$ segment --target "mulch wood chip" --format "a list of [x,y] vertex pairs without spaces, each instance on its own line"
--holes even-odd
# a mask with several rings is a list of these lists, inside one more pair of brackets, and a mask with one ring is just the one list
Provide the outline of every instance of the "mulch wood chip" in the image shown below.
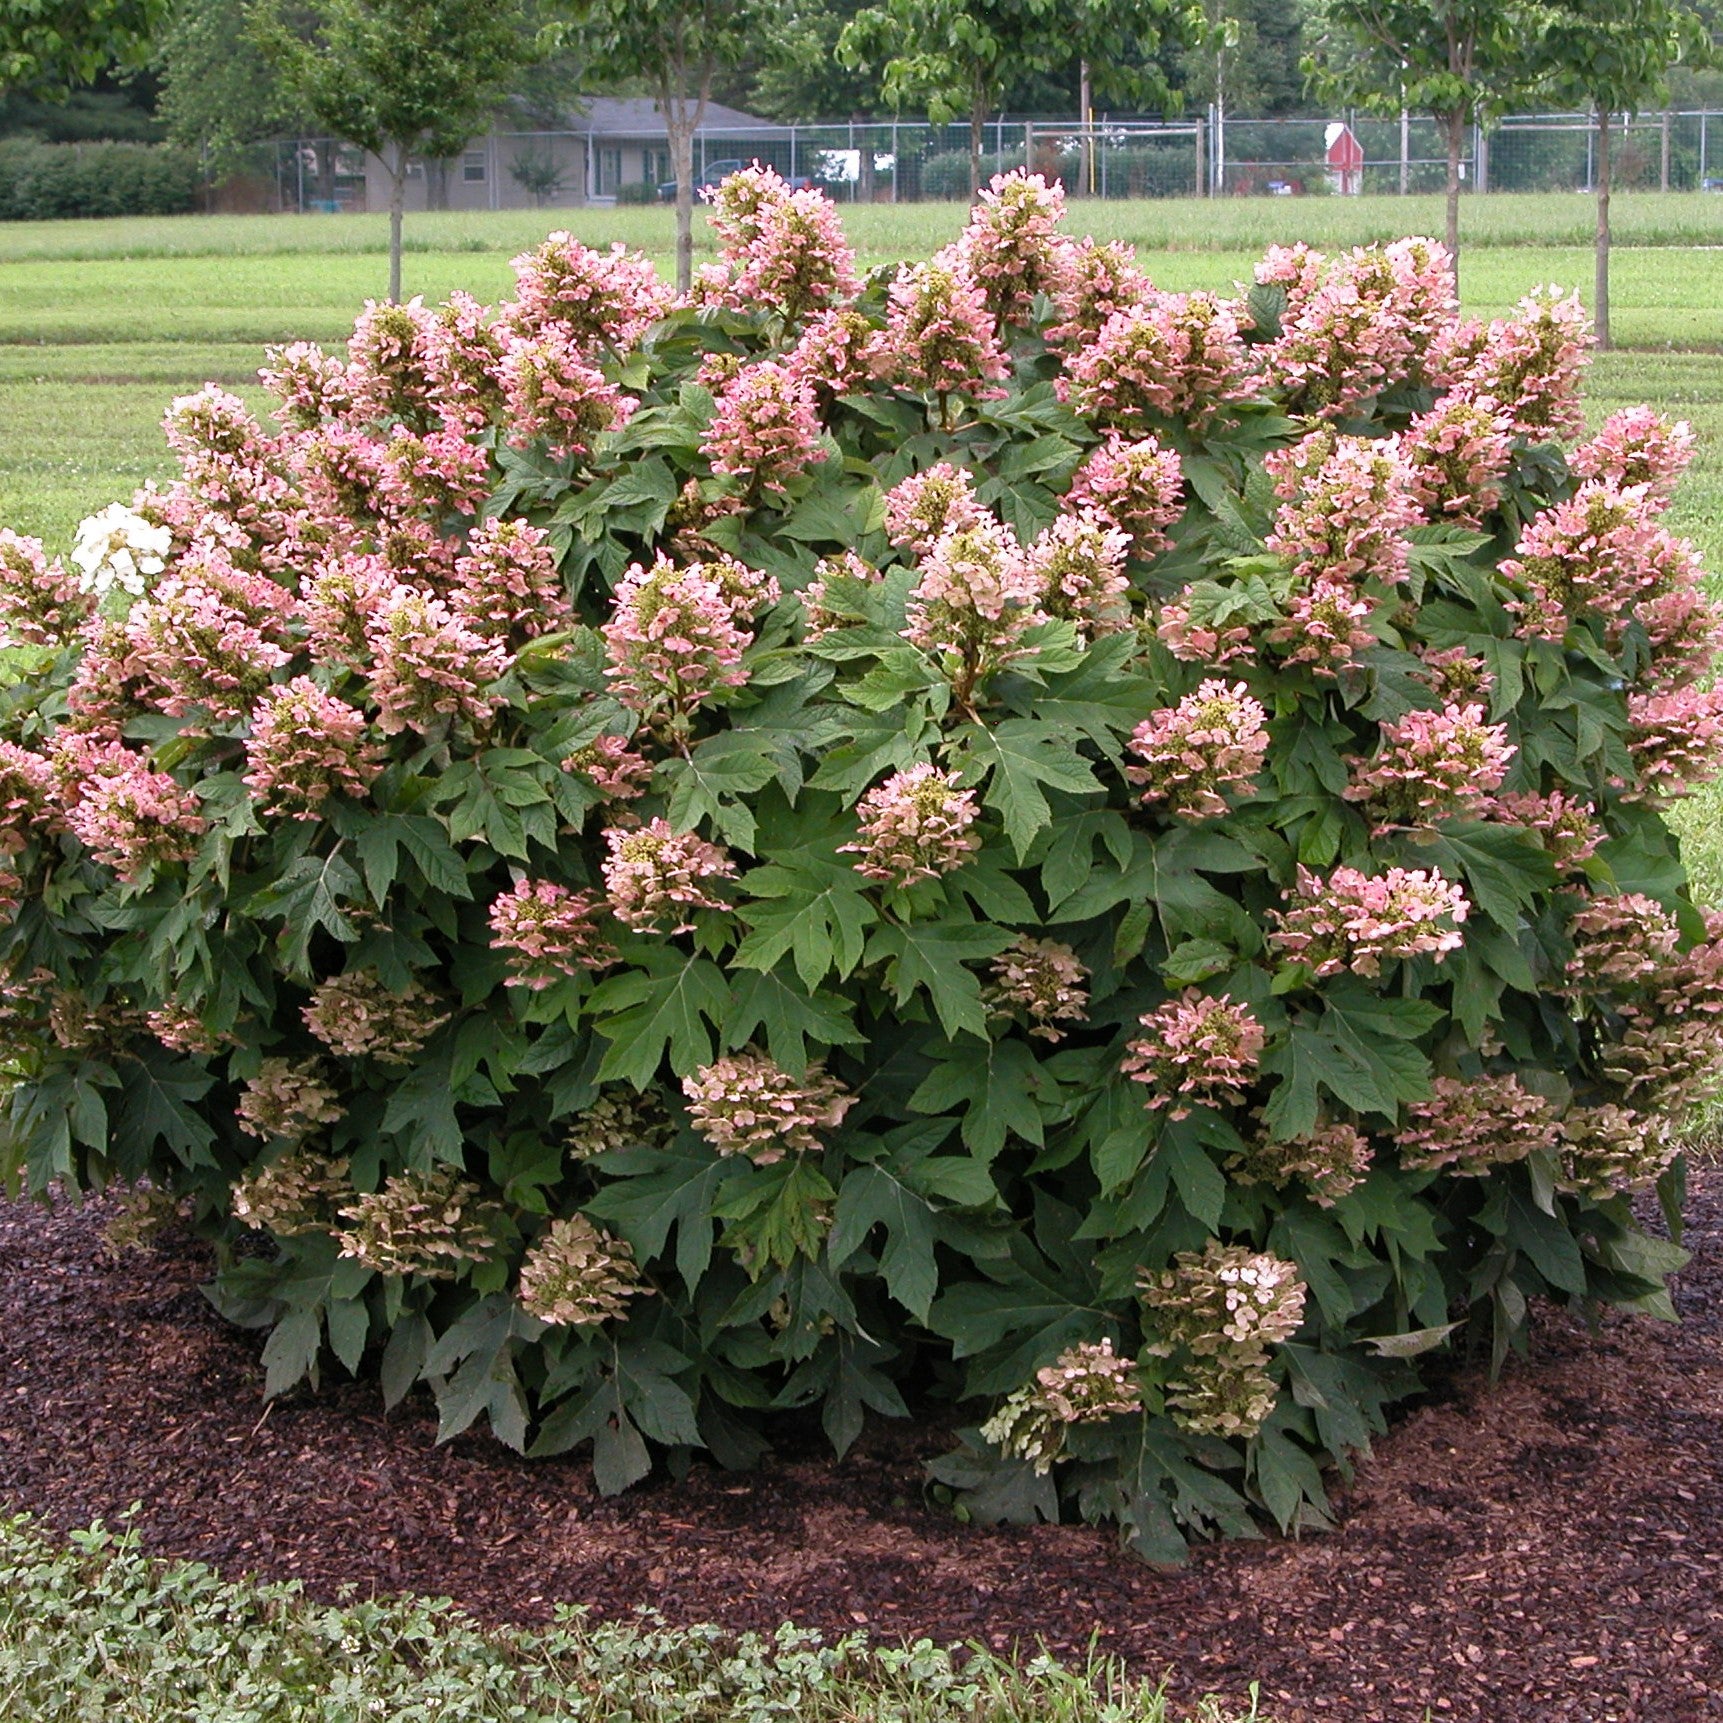
[[541,1621],[562,1601],[617,1619],[647,1605],[671,1622],[769,1630],[787,1619],[818,1629],[1081,1653],[1093,1639],[1188,1700],[1210,1691],[1237,1697],[1256,1679],[1274,1722],[1476,1719],[1481,1723],[1695,1723],[1723,1717],[1723,1172],[1695,1174],[1687,1242],[1698,1254],[1676,1287],[1681,1326],[1612,1315],[1598,1331],[1546,1312],[1530,1350],[1496,1385],[1465,1375],[1397,1425],[1338,1497],[1339,1528],[1331,1534],[1201,1549],[1181,1571],[1154,1571],[1122,1555],[1105,1530],[966,1527],[923,1498],[921,1466],[944,1434],[875,1425],[841,1464],[810,1438],[744,1476],[704,1466],[605,1501],[579,1458],[527,1464],[480,1436],[438,1447],[428,1401],[384,1418],[374,1384],[345,1384],[263,1405],[259,1337],[225,1326],[195,1289],[208,1263],[189,1245],[108,1259],[101,1241],[104,1209],[0,1204],[0,1503],[69,1530],[141,1503],[137,1523],[148,1549],[273,1578],[300,1578],[319,1597],[342,1587],[450,1595],[485,1620]]

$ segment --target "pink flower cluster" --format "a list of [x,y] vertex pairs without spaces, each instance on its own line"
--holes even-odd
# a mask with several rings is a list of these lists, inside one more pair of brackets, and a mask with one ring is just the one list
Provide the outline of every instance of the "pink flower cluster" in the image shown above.
[[1282,1140],[1263,1134],[1250,1142],[1244,1152],[1228,1157],[1227,1172],[1238,1184],[1264,1184],[1280,1189],[1301,1185],[1318,1207],[1329,1207],[1359,1185],[1368,1174],[1374,1156],[1367,1138],[1353,1124],[1333,1119],[1318,1125],[1310,1134]]
[[1587,899],[1572,917],[1568,929],[1575,950],[1566,967],[1568,989],[1580,992],[1623,992],[1641,989],[1659,977],[1676,952],[1680,938],[1678,923],[1656,900],[1638,892]]
[[1139,437],[1160,421],[1177,417],[1199,430],[1227,403],[1248,399],[1260,392],[1260,381],[1243,340],[1237,306],[1206,293],[1158,293],[1146,303],[1118,313],[1105,324],[1092,344],[1070,358],[1057,387],[1076,412],[1097,425]]
[[1477,527],[1501,500],[1502,482],[1513,458],[1512,428],[1488,397],[1448,396],[1433,409],[1413,419],[1399,446],[1410,493],[1430,519]]
[[378,726],[388,734],[410,729],[423,733],[444,722],[462,722],[478,727],[486,725],[504,698],[490,689],[509,667],[507,654],[499,645],[472,630],[447,602],[416,586],[398,586],[366,624],[366,639],[371,658],[370,693],[379,708]]
[[1064,277],[1064,249],[1056,230],[1064,214],[1064,189],[1057,181],[1050,187],[1043,176],[1022,170],[994,176],[988,188],[982,191],[955,249],[969,276],[979,286],[988,312],[1000,329],[1027,321],[1037,295],[1054,293]]
[[1125,768],[1128,779],[1143,787],[1142,802],[1183,818],[1197,820],[1222,817],[1230,810],[1223,792],[1247,791],[1262,767],[1269,747],[1266,709],[1249,694],[1246,684],[1210,679],[1171,707],[1158,710],[1134,729],[1128,748],[1145,764]]
[[499,365],[499,378],[505,398],[510,442],[521,448],[541,436],[554,453],[578,459],[590,453],[601,434],[621,427],[639,405],[585,358],[580,345],[559,325],[549,324],[533,336],[511,341]]
[[419,296],[405,303],[366,301],[348,341],[344,383],[354,417],[375,420],[400,419],[422,424],[430,392],[430,381],[424,362],[429,333],[436,319],[425,307]]
[[1279,281],[1289,292],[1280,336],[1267,348],[1264,363],[1269,383],[1293,411],[1339,419],[1395,385],[1425,381],[1432,351],[1455,315],[1456,302],[1446,249],[1428,240],[1408,239],[1385,246],[1365,246],[1328,262],[1304,247],[1273,251],[1258,272],[1258,281]]
[[1018,653],[1024,633],[1045,620],[1042,582],[1009,529],[987,515],[971,527],[945,533],[925,556],[919,581],[906,602],[904,638],[942,659],[960,696],[966,699],[978,683],[1010,662]]
[[1594,806],[1566,790],[1558,789],[1547,792],[1518,792],[1497,797],[1494,818],[1526,828],[1537,835],[1553,863],[1563,874],[1577,874],[1594,854],[1603,835]]
[[151,769],[143,757],[118,742],[74,736],[63,739],[57,764],[59,792],[70,829],[96,860],[112,869],[123,882],[134,883],[156,867],[190,859],[208,822],[197,812],[197,800],[169,774]]
[[862,856],[855,866],[862,875],[900,887],[939,877],[963,865],[981,842],[969,829],[979,812],[973,791],[959,787],[953,775],[923,761],[893,775],[863,795],[857,807],[860,842],[840,847],[843,852]]
[[825,446],[812,384],[792,367],[766,359],[741,367],[717,394],[714,414],[701,446],[716,473],[740,479],[745,494],[759,490],[783,494],[788,482],[830,455]]
[[644,794],[654,770],[653,763],[632,748],[627,739],[613,735],[603,735],[566,757],[562,762],[563,771],[582,773],[607,800],[632,801]]
[[988,517],[975,497],[973,482],[968,472],[943,461],[899,482],[885,493],[885,525],[890,542],[919,556],[925,555],[945,534],[969,530]]
[[1053,347],[1081,348],[1094,340],[1111,317],[1147,303],[1156,291],[1146,274],[1137,268],[1132,247],[1122,242],[1100,242],[1088,237],[1074,243],[1067,242],[1057,256],[1058,270],[1049,287],[1059,319],[1045,330],[1045,340]]
[[1381,726],[1381,745],[1372,760],[1352,762],[1352,780],[1344,793],[1347,800],[1364,803],[1381,830],[1396,824],[1419,825],[1477,810],[1502,783],[1516,755],[1505,726],[1487,724],[1481,704],[1449,705],[1439,711],[1414,710]]
[[489,917],[493,948],[509,953],[509,972],[505,985],[540,991],[563,979],[603,969],[617,960],[617,954],[598,924],[605,900],[592,891],[574,891],[551,880],[523,878],[493,902]]
[[1343,578],[1322,574],[1289,599],[1285,619],[1268,630],[1265,637],[1268,644],[1282,648],[1281,661],[1284,665],[1309,664],[1317,676],[1332,677],[1353,661],[1358,653],[1376,644],[1376,636],[1368,625],[1375,608]]
[[1197,1105],[1216,1107],[1240,1103],[1256,1072],[1265,1041],[1264,1029],[1248,1007],[1224,995],[1212,999],[1193,988],[1139,1018],[1144,1035],[1129,1042],[1119,1068],[1123,1074],[1150,1088],[1143,1104],[1152,1111],[1168,1106],[1170,1120],[1183,1118]]
[[291,430],[309,430],[326,420],[343,418],[357,410],[348,381],[348,367],[342,359],[325,353],[314,343],[304,341],[266,347],[265,362],[258,379],[277,402],[276,417]]
[[1553,1148],[1560,1138],[1555,1113],[1548,1100],[1524,1088],[1515,1075],[1436,1076],[1428,1100],[1407,1104],[1405,1122],[1396,1140],[1402,1165],[1410,1168],[1449,1171],[1460,1176],[1485,1177],[1492,1168],[1522,1160],[1537,1151]]
[[60,646],[69,642],[92,613],[92,599],[57,559],[50,562],[40,541],[0,528],[0,640],[13,644]]
[[865,384],[873,369],[871,351],[876,329],[864,314],[849,308],[823,311],[809,320],[796,345],[784,362],[787,368],[813,391],[816,402],[843,396]]
[[1009,1014],[1020,1011],[1029,1019],[1029,1035],[1055,1042],[1064,1038],[1058,1023],[1084,1021],[1088,1000],[1088,970],[1071,947],[1061,942],[1021,935],[992,961],[987,997],[994,1010]]
[[368,742],[364,715],[302,675],[267,691],[251,713],[251,734],[244,747],[247,769],[244,781],[256,797],[262,812],[304,820],[319,818],[331,793],[361,798],[383,768],[381,750]]
[[402,587],[380,556],[358,553],[335,555],[319,563],[301,582],[307,646],[314,661],[331,669],[356,668],[369,664],[371,650],[367,629]]
[[1288,959],[1307,965],[1318,979],[1349,971],[1364,977],[1377,977],[1384,962],[1430,953],[1438,960],[1464,943],[1459,929],[1471,907],[1461,887],[1446,880],[1439,872],[1390,867],[1385,874],[1373,877],[1351,867],[1337,867],[1326,880],[1300,865],[1290,906],[1269,912],[1275,924],[1268,941]]
[[1184,483],[1178,454],[1151,435],[1132,442],[1113,432],[1089,454],[1073,476],[1065,505],[1072,510],[1091,509],[1130,537],[1133,555],[1145,561],[1171,544],[1165,529],[1181,517],[1184,509]]
[[792,327],[852,299],[858,287],[854,250],[848,243],[837,208],[823,192],[810,188],[793,191],[769,168],[758,182],[754,211],[725,241],[723,254],[733,273],[725,295],[728,304],[745,311],[770,310]]
[[1586,480],[1572,496],[1539,514],[1522,532],[1514,557],[1503,562],[1502,572],[1520,586],[1524,596],[1508,601],[1524,636],[1562,641],[1573,626],[1588,617],[1600,618],[1607,643],[1619,647],[1634,622],[1644,631],[1650,655],[1636,679],[1655,688],[1674,687],[1705,675],[1716,655],[1723,619],[1702,592],[1703,571],[1691,546],[1656,523],[1657,500],[1645,487],[1622,488],[1610,479]]
[[694,924],[688,917],[689,910],[726,908],[724,900],[712,892],[708,883],[735,878],[735,867],[725,851],[691,833],[677,833],[663,818],[654,818],[644,825],[612,826],[603,833],[608,852],[601,868],[612,915],[629,928],[669,935],[691,931]]
[[15,856],[56,829],[60,823],[56,804],[57,776],[52,762],[13,742],[0,740],[0,856]]
[[1494,320],[1482,331],[1474,325],[1454,330],[1441,361],[1454,394],[1495,402],[1518,436],[1531,443],[1572,439],[1583,433],[1583,414],[1580,389],[1592,342],[1591,323],[1576,294],[1563,297],[1553,286],[1523,298],[1514,318]]
[[455,560],[451,603],[466,625],[485,637],[500,641],[529,638],[568,626],[574,616],[546,531],[522,519],[492,519],[474,528],[464,553]]
[[498,376],[510,329],[490,322],[487,308],[467,293],[457,290],[437,311],[424,336],[423,362],[429,384],[430,401],[447,432],[480,432],[504,416],[507,402]]
[[1650,500],[1667,499],[1695,455],[1696,441],[1686,421],[1672,423],[1647,405],[1620,410],[1606,419],[1595,436],[1571,451],[1568,462],[1571,471],[1581,478],[1608,480],[1621,487],[1644,487]]
[[1418,504],[1412,495],[1398,437],[1383,439],[1338,435],[1324,426],[1293,446],[1270,454],[1264,464],[1281,500],[1267,544],[1269,549],[1292,560],[1296,576],[1310,581],[1324,575],[1358,584],[1371,579],[1389,586],[1404,579],[1409,551],[1404,534],[1421,522]]
[[775,579],[728,560],[694,564],[680,571],[662,554],[650,568],[632,564],[617,590],[611,621],[604,626],[612,691],[633,710],[647,715],[666,709],[673,714],[686,714],[724,688],[740,686],[747,679],[741,656],[754,639],[751,619],[756,612],[778,602],[782,595]]
[[855,1100],[816,1062],[798,1079],[752,1047],[720,1059],[681,1081],[690,1119],[696,1130],[723,1156],[746,1155],[761,1167],[782,1161],[786,1155],[813,1152],[820,1147],[820,1132],[838,1129]]
[[890,286],[886,325],[871,348],[875,374],[883,380],[942,399],[960,394],[977,401],[1002,398],[1006,392],[997,386],[1011,371],[982,292],[957,262],[943,254],[928,262],[902,268]]
[[650,259],[616,242],[607,253],[588,248],[563,231],[556,231],[535,248],[516,257],[511,263],[516,279],[516,298],[507,315],[511,329],[530,339],[554,330],[574,351],[590,354],[605,346],[621,352],[634,347],[671,306],[673,296],[661,282]]
[[439,430],[418,435],[397,424],[380,448],[381,458],[377,473],[377,503],[387,520],[399,522],[419,513],[438,523],[448,515],[472,517],[493,485],[488,453],[457,432]]
[[1723,688],[1702,689],[1688,685],[1665,693],[1629,694],[1627,746],[1636,768],[1636,784],[1623,792],[1623,799],[1658,806],[1687,794],[1716,775],[1723,762]]
[[127,670],[148,702],[167,715],[182,716],[200,708],[218,720],[240,718],[292,655],[282,642],[293,603],[291,595],[267,578],[241,575],[213,553],[202,563],[186,559],[131,610],[126,622]]
[[1024,554],[1029,569],[1040,586],[1042,607],[1048,616],[1073,622],[1081,638],[1089,642],[1102,635],[1126,631],[1133,626],[1129,587],[1124,570],[1131,548],[1131,538],[1111,525],[1098,511],[1086,510],[1060,516],[1032,542]]
[[1612,1103],[1570,1108],[1562,1120],[1562,1173],[1557,1182],[1559,1189],[1601,1200],[1651,1187],[1681,1152],[1682,1139],[1669,1119]]

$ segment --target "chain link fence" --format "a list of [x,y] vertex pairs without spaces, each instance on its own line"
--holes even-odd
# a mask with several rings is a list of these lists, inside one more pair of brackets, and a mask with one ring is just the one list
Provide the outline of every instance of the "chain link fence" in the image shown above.
[[[982,129],[982,177],[1025,166],[1062,181],[1070,195],[1118,199],[1210,195],[1317,195],[1425,193],[1441,190],[1447,170],[1443,140],[1434,122],[1419,116],[1251,119],[1212,111],[1182,121],[991,118]],[[841,202],[917,202],[968,198],[971,136],[967,123],[871,121],[807,126],[705,127],[695,136],[695,178],[704,185],[751,161],[771,165],[787,177],[816,182]],[[665,138],[572,129],[490,133],[448,161],[415,163],[407,201],[415,209],[508,209],[653,202],[669,196],[671,175]],[[1521,115],[1467,133],[1461,175],[1471,190],[1540,193],[1591,190],[1595,177],[1596,129],[1590,115]],[[261,149],[254,171],[233,181],[227,204],[310,213],[386,208],[387,187],[380,165],[357,150],[326,139],[283,139]],[[1621,189],[1723,190],[1723,113],[1697,111],[1615,118],[1613,181]],[[1329,152],[1341,123],[1348,123],[1362,153],[1362,166],[1343,175],[1329,167]]]

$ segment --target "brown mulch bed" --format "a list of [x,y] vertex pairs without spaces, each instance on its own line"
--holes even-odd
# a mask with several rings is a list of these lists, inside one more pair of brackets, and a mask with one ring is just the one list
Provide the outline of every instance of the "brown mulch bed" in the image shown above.
[[101,1211],[0,1204],[0,1502],[69,1529],[136,1503],[147,1548],[272,1577],[298,1577],[320,1596],[351,1580],[367,1590],[447,1593],[486,1619],[538,1620],[564,1600],[613,1618],[649,1604],[671,1621],[769,1629],[787,1618],[822,1629],[1080,1651],[1092,1637],[1188,1699],[1210,1690],[1236,1696],[1257,1679],[1274,1723],[1438,1719],[1691,1722],[1723,1715],[1723,1173],[1695,1177],[1688,1242],[1699,1255],[1676,1289],[1683,1325],[1613,1317],[1598,1336],[1557,1315],[1497,1387],[1463,1378],[1446,1401],[1412,1413],[1360,1468],[1333,1535],[1204,1549],[1180,1572],[1153,1571],[1119,1554],[1109,1533],[1083,1528],[966,1528],[924,1501],[920,1481],[930,1437],[877,1426],[840,1465],[809,1444],[744,1477],[706,1468],[603,1501],[578,1460],[527,1464],[479,1437],[434,1447],[435,1421],[422,1403],[385,1421],[374,1385],[349,1385],[262,1406],[258,1338],[226,1327],[195,1290],[202,1262],[192,1250],[105,1257]]

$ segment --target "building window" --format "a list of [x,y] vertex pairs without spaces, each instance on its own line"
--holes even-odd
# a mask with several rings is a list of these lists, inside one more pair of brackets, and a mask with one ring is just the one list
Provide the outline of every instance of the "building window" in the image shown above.
[[486,152],[482,150],[467,150],[463,156],[462,177],[465,183],[483,183],[487,177],[487,159]]

